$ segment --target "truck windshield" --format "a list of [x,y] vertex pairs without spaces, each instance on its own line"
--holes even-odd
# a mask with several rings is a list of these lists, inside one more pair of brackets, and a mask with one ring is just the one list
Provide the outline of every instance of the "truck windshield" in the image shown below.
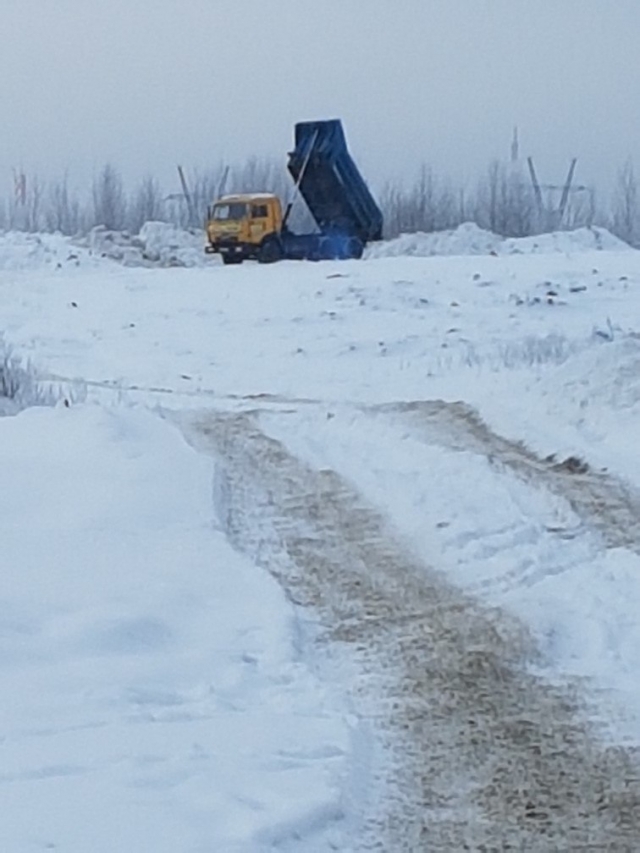
[[238,220],[242,219],[246,216],[247,208],[246,204],[242,203],[227,203],[225,204],[219,204],[214,206],[213,217],[216,220]]

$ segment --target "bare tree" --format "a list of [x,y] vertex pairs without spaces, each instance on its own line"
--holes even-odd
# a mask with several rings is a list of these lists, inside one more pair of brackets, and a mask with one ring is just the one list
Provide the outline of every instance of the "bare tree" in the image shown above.
[[522,237],[533,233],[535,224],[535,210],[531,190],[518,170],[509,169],[497,159],[489,163],[485,176],[479,182],[476,199],[474,219],[478,225],[500,235],[512,237]]
[[409,217],[413,220],[411,230],[430,232],[438,230],[437,219],[436,181],[431,167],[422,164],[417,182],[413,191],[409,206]]
[[94,225],[104,225],[108,230],[122,229],[126,228],[126,214],[127,210],[126,199],[120,174],[111,164],[106,164],[93,182],[92,189],[93,211],[93,219]]
[[400,186],[388,182],[383,188],[379,198],[385,225],[385,236],[392,237],[402,233],[420,231],[429,232],[450,229],[464,222],[464,196],[447,181],[437,178],[430,167],[423,164],[416,182],[411,189],[407,190]]
[[26,202],[26,212],[25,227],[27,231],[35,232],[39,231],[43,227],[42,218],[42,200],[45,188],[44,184],[36,174],[31,179],[29,183]]
[[226,175],[226,170],[221,162],[215,167],[206,171],[193,170],[188,180],[191,195],[194,214],[196,221],[190,221],[188,209],[185,204],[183,214],[185,218],[181,225],[200,226],[205,222],[208,209],[224,189],[223,185]]
[[525,182],[522,174],[518,171],[510,171],[503,180],[503,207],[504,207],[502,228],[505,235],[513,237],[524,237],[533,233],[535,220],[535,209],[533,195],[529,184]]
[[613,201],[613,219],[611,227],[614,234],[632,245],[638,245],[639,228],[638,215],[638,188],[632,161],[629,159],[618,172]]
[[25,172],[19,172],[14,178],[15,191],[7,206],[7,224],[12,229],[35,232],[43,226],[41,204],[45,186],[36,174],[28,178]]
[[73,235],[80,232],[85,224],[82,214],[79,199],[71,197],[68,181],[68,174],[66,170],[61,178],[51,183],[49,187],[44,218],[46,228],[50,231],[57,231],[67,235]]
[[272,158],[264,158],[252,157],[243,164],[233,167],[230,174],[229,189],[234,192],[270,192],[280,196],[284,200],[289,194],[292,188],[291,180],[283,166],[277,161]]
[[499,160],[495,159],[490,162],[484,177],[480,180],[477,193],[474,219],[479,226],[487,229],[494,233],[498,233],[501,224],[500,207],[500,187],[502,179],[502,168]]
[[163,219],[163,196],[161,188],[157,180],[151,176],[146,176],[140,182],[128,206],[128,227],[132,233],[138,233],[145,222]]

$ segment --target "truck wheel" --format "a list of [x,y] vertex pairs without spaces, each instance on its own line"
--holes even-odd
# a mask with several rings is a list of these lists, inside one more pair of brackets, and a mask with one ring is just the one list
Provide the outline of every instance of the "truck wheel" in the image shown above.
[[320,259],[325,260],[334,260],[337,256],[335,247],[332,241],[327,238],[320,243],[319,251],[319,255]]
[[257,259],[259,263],[273,263],[281,260],[284,256],[282,245],[276,237],[269,237],[263,242],[258,251]]
[[363,256],[364,247],[362,241],[356,237],[352,237],[348,239],[346,249],[346,257],[349,258],[359,259]]

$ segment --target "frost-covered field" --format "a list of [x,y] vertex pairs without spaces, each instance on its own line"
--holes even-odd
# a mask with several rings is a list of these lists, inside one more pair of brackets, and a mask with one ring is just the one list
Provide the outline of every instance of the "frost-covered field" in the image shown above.
[[[406,549],[487,607],[498,606],[528,628],[539,653],[530,669],[556,685],[579,678],[583,716],[595,722],[605,743],[640,744],[640,454],[640,255],[600,230],[505,241],[466,226],[448,235],[413,235],[370,249],[368,260],[224,267],[213,260],[191,268],[126,268],[93,249],[50,236],[0,235],[0,306],[5,344],[70,406],[26,411],[1,421],[4,485],[1,521],[6,565],[0,635],[7,688],[2,712],[3,785],[9,805],[11,849],[115,850],[120,849],[258,851],[275,843],[292,850],[342,849],[367,797],[367,761],[378,761],[339,667],[319,663],[290,604],[267,574],[230,549],[214,515],[221,485],[209,458],[189,449],[172,423],[208,409],[234,417],[248,416],[313,471],[335,471],[380,513]],[[97,809],[113,835],[95,833]]]

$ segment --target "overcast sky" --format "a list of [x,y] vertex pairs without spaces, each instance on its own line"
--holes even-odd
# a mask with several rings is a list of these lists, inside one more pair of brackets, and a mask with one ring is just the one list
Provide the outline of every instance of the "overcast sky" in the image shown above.
[[203,168],[222,159],[237,161],[254,154],[284,157],[291,144],[293,123],[305,119],[342,117],[353,154],[366,177],[378,187],[386,178],[411,178],[423,161],[452,176],[474,178],[494,156],[507,157],[513,125],[519,126],[522,154],[533,154],[542,180],[563,180],[571,156],[579,157],[577,180],[604,185],[629,155],[640,165],[640,0],[227,0],[0,0],[0,192],[10,186],[12,166],[49,176],[68,168],[78,180],[88,180],[107,160],[119,166],[127,179],[154,172],[168,188],[175,179],[175,164]]

